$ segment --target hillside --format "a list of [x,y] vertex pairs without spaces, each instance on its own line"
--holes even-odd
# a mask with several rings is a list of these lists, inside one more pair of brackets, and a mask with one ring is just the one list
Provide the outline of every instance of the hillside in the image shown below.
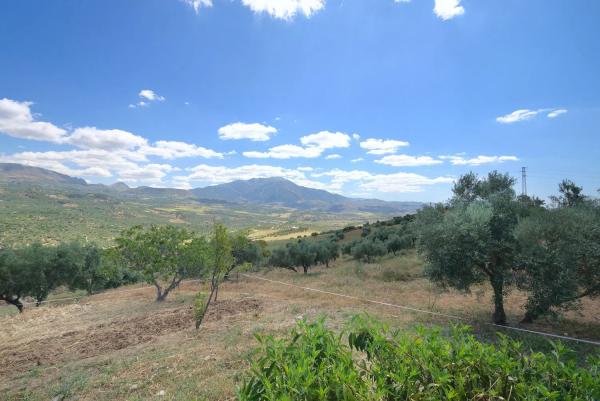
[[144,187],[131,188],[122,182],[110,185],[87,184],[84,180],[37,167],[0,163],[0,241],[0,245],[22,244],[34,241],[53,242],[79,239],[108,244],[122,230],[135,224],[178,224],[203,233],[215,217],[233,229],[252,229],[256,238],[266,238],[342,227],[346,225],[378,220],[412,212],[420,207],[419,203],[386,202],[377,200],[352,199],[320,190],[302,187],[282,178],[254,179],[190,190]]

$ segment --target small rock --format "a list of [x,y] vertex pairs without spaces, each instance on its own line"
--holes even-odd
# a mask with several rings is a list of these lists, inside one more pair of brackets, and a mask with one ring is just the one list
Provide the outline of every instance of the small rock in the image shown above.
[[164,390],[160,390],[157,394],[157,396],[163,396],[165,395],[165,391]]
[[134,384],[132,385],[131,385],[130,389],[133,390],[139,389],[138,388],[138,384]]

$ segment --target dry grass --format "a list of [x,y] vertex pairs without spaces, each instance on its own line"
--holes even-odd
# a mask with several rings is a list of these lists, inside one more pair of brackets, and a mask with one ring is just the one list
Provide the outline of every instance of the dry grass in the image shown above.
[[[325,314],[333,327],[342,328],[350,316],[366,311],[398,327],[407,329],[417,323],[447,323],[447,321],[391,308],[251,279],[243,279],[238,282],[228,282],[222,288],[220,299],[199,331],[194,330],[190,307],[197,285],[184,285],[162,304],[153,303],[154,290],[112,291],[88,298],[78,304],[28,309],[23,315],[0,317],[0,399],[5,400],[71,400],[225,400],[232,399],[256,342],[252,335],[259,332],[282,335],[292,327],[299,316],[311,318]],[[483,286],[469,295],[436,291],[420,274],[421,263],[415,255],[409,254],[398,258],[386,257],[376,264],[366,265],[347,259],[336,262],[330,269],[318,268],[307,276],[277,269],[260,275],[273,279],[351,295],[459,315],[474,320],[488,320],[491,307],[490,292]],[[600,338],[599,301],[587,301],[581,314],[572,313],[559,321],[538,323],[538,328],[589,337]],[[523,295],[514,293],[509,296],[507,311],[513,324],[522,315]]]

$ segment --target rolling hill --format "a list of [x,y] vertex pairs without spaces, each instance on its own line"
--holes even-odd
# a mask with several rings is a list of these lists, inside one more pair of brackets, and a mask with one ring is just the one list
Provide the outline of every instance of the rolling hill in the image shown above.
[[65,240],[84,239],[107,244],[123,229],[135,224],[178,224],[200,232],[206,231],[212,220],[216,219],[233,228],[252,230],[257,238],[264,238],[305,233],[309,231],[320,231],[414,212],[423,205],[416,202],[387,202],[379,200],[349,198],[322,190],[303,187],[282,178],[267,178],[244,180],[189,190],[169,188],[138,187],[132,188],[120,182],[111,185],[89,184],[83,180],[41,168],[0,162],[0,245],[22,244],[34,241],[53,242]]

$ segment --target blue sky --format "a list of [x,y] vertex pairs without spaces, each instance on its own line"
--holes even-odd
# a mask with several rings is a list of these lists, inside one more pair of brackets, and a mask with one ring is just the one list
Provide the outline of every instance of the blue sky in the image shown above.
[[16,162],[49,168],[94,182],[191,188],[252,177],[283,176],[298,183],[348,195],[393,200],[439,201],[449,198],[452,180],[469,170],[483,174],[495,169],[519,176],[521,166],[529,167],[528,192],[544,197],[555,192],[559,180],[570,177],[592,194],[600,187],[600,2],[579,0],[411,0],[204,0],[74,1],[10,0],[0,3],[0,162]]

